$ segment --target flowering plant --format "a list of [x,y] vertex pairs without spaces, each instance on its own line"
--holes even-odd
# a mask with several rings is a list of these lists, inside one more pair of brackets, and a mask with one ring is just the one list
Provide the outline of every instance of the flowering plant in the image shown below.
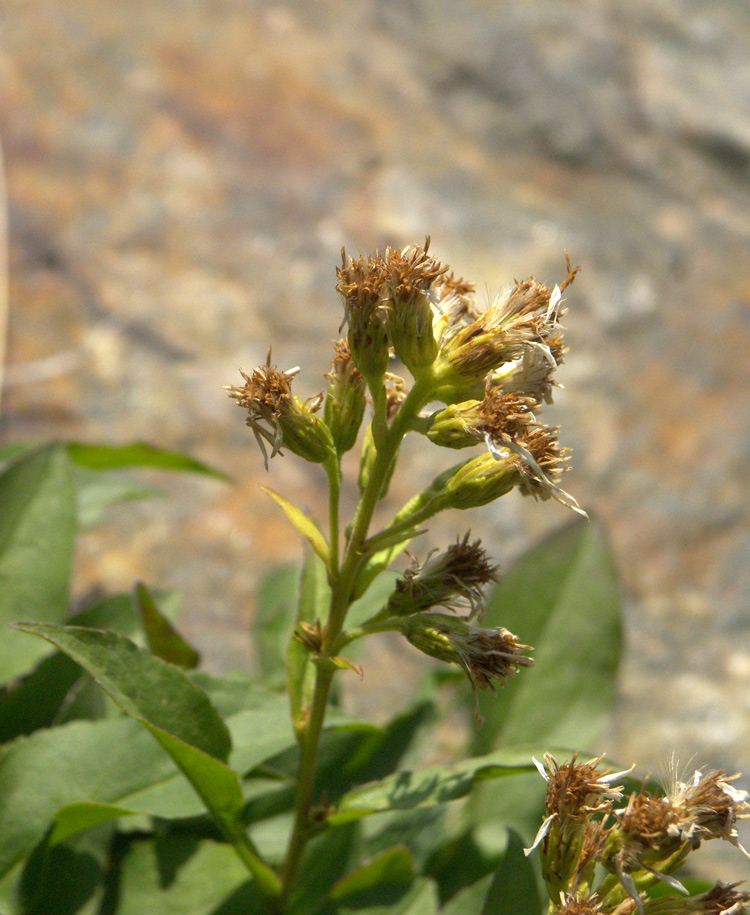
[[[579,519],[532,552],[492,591],[499,569],[469,532],[396,573],[389,568],[425,531],[424,524],[441,512],[484,506],[514,490],[585,513],[561,484],[569,453],[537,415],[550,402],[565,349],[562,339],[563,294],[577,274],[568,261],[564,280],[551,288],[530,279],[514,283],[485,310],[477,308],[472,287],[429,254],[428,243],[356,260],[344,254],[337,275],[344,314],[325,393],[302,400],[292,390],[299,368],[282,371],[268,360],[226,390],[242,409],[266,463],[288,452],[322,468],[328,483],[328,523],[323,527],[282,495],[263,487],[310,546],[299,583],[282,569],[262,585],[257,610],[260,674],[227,680],[194,672],[199,657],[172,628],[156,595],[139,585],[128,608],[103,601],[62,624],[69,563],[34,578],[43,558],[29,549],[23,524],[57,522],[57,552],[71,549],[76,501],[87,481],[72,475],[78,463],[104,469],[148,462],[206,472],[177,458],[140,452],[120,461],[106,450],[56,445],[15,455],[0,478],[0,492],[13,516],[3,548],[14,589],[5,614],[34,598],[55,608],[15,628],[42,637],[59,651],[49,657],[12,655],[0,715],[9,742],[0,755],[0,782],[10,797],[0,823],[0,895],[9,913],[131,913],[149,911],[310,915],[352,912],[407,913],[541,912],[543,883],[550,913],[740,913],[749,896],[732,885],[696,886],[692,895],[656,897],[651,888],[660,880],[681,893],[685,887],[672,876],[702,841],[717,838],[739,845],[735,822],[749,811],[742,792],[721,772],[677,782],[666,798],[639,788],[627,800],[600,758],[559,764],[548,750],[593,742],[609,709],[620,644],[617,590],[610,557],[598,528]],[[420,735],[438,712],[438,684],[454,678],[432,667],[418,699],[381,728],[347,718],[338,703],[337,679],[342,672],[367,675],[353,655],[363,638],[386,632],[401,634],[411,645],[468,680],[474,732],[464,757],[448,765],[402,765],[420,761]],[[376,519],[408,435],[422,437],[426,448],[483,450],[437,474],[378,529]],[[343,456],[361,441],[354,515],[342,519]],[[119,710],[79,700],[89,686],[80,669],[104,689]],[[49,667],[65,671],[64,687],[39,706],[38,693],[56,679]],[[545,779],[546,801],[528,784],[536,766]],[[11,720],[8,709],[32,708],[31,724]],[[90,877],[64,890],[71,871]],[[38,664],[25,678],[10,681],[30,662]]]

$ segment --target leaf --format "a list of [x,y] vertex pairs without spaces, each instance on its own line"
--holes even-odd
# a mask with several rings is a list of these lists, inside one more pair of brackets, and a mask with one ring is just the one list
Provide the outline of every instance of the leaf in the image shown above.
[[[22,734],[30,734],[36,729],[60,724],[74,719],[101,717],[104,697],[80,666],[60,651],[56,652],[42,659],[34,670],[0,689],[0,743],[6,742]],[[70,621],[77,625],[113,628],[129,635],[136,630],[136,621],[129,595],[112,595],[77,613]]]
[[[475,841],[474,830],[470,829],[455,835],[434,850],[428,859],[423,869],[424,874],[431,877],[438,883],[441,900],[452,898],[466,887],[473,887],[490,874],[490,879],[486,882],[485,895],[492,878],[492,873],[499,862],[499,852],[490,855]],[[466,912],[480,913],[484,898],[483,894],[480,904],[467,907]],[[458,915],[464,910],[456,909]],[[475,894],[468,898],[474,898]]]
[[119,902],[116,915],[144,915],[148,913],[162,913],[172,915],[266,915],[267,909],[262,907],[262,897],[248,881],[247,873],[229,846],[208,840],[188,842],[177,834],[168,833],[159,839],[133,842],[121,865]]
[[101,521],[106,508],[113,504],[150,498],[162,498],[166,495],[162,490],[119,475],[74,467],[74,477],[77,500],[77,516],[79,525],[83,528],[93,527]]
[[70,466],[65,449],[59,446],[49,446],[23,455],[0,474],[0,630],[4,631],[0,643],[0,681],[5,681],[27,669],[50,650],[42,644],[7,633],[6,625],[23,614],[40,621],[54,622],[63,621],[67,609],[75,536],[75,497]]
[[[311,624],[326,618],[331,592],[328,582],[326,565],[316,554],[308,553],[303,567],[299,589],[299,601],[296,622]],[[287,681],[292,718],[296,726],[302,723],[305,713],[311,702],[314,683],[314,669],[310,653],[297,639],[289,638],[286,657]]]
[[[192,816],[202,813],[205,807],[181,772],[140,724],[126,717],[95,722],[77,722],[16,740],[0,750],[0,878],[31,850],[57,815],[54,838],[57,842],[106,819],[143,814],[165,818]],[[244,706],[229,717],[228,722],[235,745],[231,760],[242,772],[294,743],[284,695],[267,693],[257,688],[247,688]],[[222,793],[213,806],[231,810],[243,803],[241,797],[235,799],[236,776],[221,779],[230,770],[202,754],[202,759],[209,762],[208,777],[214,777],[218,766],[221,784],[215,790]],[[212,679],[199,675],[201,683]],[[216,681],[214,688],[219,689],[223,681]]]
[[138,583],[135,588],[133,599],[135,606],[141,617],[150,650],[157,657],[183,668],[192,669],[198,666],[200,659],[199,653],[185,641],[160,610],[153,596],[142,583]]
[[483,625],[507,627],[523,642],[534,646],[535,666],[506,684],[496,697],[483,695],[480,704],[485,723],[474,739],[473,752],[485,752],[497,745],[509,746],[527,742],[547,742],[565,746],[587,747],[593,744],[607,722],[615,694],[615,678],[621,651],[620,599],[614,563],[601,528],[594,522],[575,521],[526,553],[489,598]]
[[396,846],[375,856],[338,881],[330,893],[331,900],[342,905],[356,905],[359,909],[375,902],[380,904],[397,901],[416,879],[413,857],[407,848]]
[[541,915],[542,906],[532,865],[524,853],[522,840],[516,832],[509,830],[508,835],[508,844],[486,897],[481,915]]
[[262,578],[256,592],[255,612],[253,616],[253,633],[257,649],[258,666],[265,681],[271,679],[283,683],[286,653],[290,636],[294,627],[297,610],[300,571],[298,565],[286,565],[274,569]]
[[530,752],[525,750],[508,751],[504,750],[482,757],[466,760],[450,766],[432,766],[411,771],[402,771],[389,776],[378,782],[352,790],[341,799],[336,810],[327,817],[330,823],[337,824],[384,811],[398,809],[408,809],[426,805],[441,804],[466,796],[478,781],[515,775],[533,768]]
[[155,782],[176,775],[175,765],[139,725],[126,717],[95,722],[75,722],[18,739],[0,749],[0,878],[28,854],[41,837],[57,813],[64,805],[84,801],[120,804],[123,798],[132,799],[139,791]]
[[71,460],[75,465],[92,470],[108,470],[139,467],[146,467],[169,471],[197,473],[226,481],[232,480],[227,474],[187,455],[177,452],[158,448],[144,443],[138,442],[118,446],[106,445],[94,445],[77,442],[68,442],[67,449]]
[[440,910],[440,915],[483,915],[485,897],[494,878],[494,874],[489,874],[470,886],[463,889],[454,895]]
[[227,759],[231,746],[229,732],[205,693],[181,671],[133,644],[130,640],[113,632],[74,627],[67,627],[30,623],[16,623],[13,627],[45,638],[86,669],[110,696],[126,713],[145,724],[223,761]]
[[289,901],[289,911],[295,915],[321,915],[323,908],[323,902],[332,887],[354,862],[356,853],[359,824],[352,823],[340,828],[328,830],[313,839],[307,846]]
[[327,566],[329,562],[329,547],[320,529],[310,517],[306,515],[296,506],[285,498],[268,487],[260,486],[261,491],[268,495],[284,512],[290,522],[308,541],[316,553]]
[[[143,724],[179,767],[216,821],[238,850],[247,847],[247,839],[239,821],[243,799],[238,777],[224,762],[231,746],[228,730],[206,695],[180,671],[132,644],[129,640],[110,632],[35,624],[17,624],[20,628],[47,638],[84,666],[124,711]],[[250,848],[245,861],[269,892],[276,891],[277,878],[257,857]]]

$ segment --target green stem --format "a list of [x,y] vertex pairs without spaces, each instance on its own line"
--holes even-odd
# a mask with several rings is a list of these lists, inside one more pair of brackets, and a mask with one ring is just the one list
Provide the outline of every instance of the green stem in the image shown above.
[[[388,428],[385,418],[385,391],[374,395],[373,437],[376,444],[376,456],[366,485],[356,509],[350,536],[337,576],[333,576],[330,610],[325,632],[321,661],[332,655],[342,630],[346,614],[351,603],[356,582],[366,556],[362,551],[376,506],[403,439],[417,413],[429,399],[434,385],[431,374],[427,373],[417,380]],[[317,667],[309,720],[302,733],[300,762],[295,803],[295,816],[282,874],[282,909],[288,900],[310,835],[310,816],[318,750],[324,722],[331,683],[335,669],[321,662]],[[339,478],[329,469],[330,492],[329,503],[331,522],[331,564],[335,563],[334,543],[338,543],[338,514]]]
[[338,457],[329,461],[325,465],[329,483],[329,546],[330,550],[329,573],[332,581],[337,580],[339,569],[339,511],[341,476],[340,461]]
[[281,895],[282,909],[288,901],[309,835],[309,821],[317,759],[317,753],[327,708],[327,703],[334,670],[322,665],[317,668],[310,717],[306,728],[302,745],[295,800],[295,817],[289,844],[281,876],[282,890]]

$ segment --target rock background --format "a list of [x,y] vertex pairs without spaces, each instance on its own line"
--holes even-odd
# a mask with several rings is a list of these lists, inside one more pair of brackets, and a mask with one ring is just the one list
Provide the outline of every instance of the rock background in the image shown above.
[[[186,478],[166,482],[174,498],[116,509],[102,530],[82,539],[77,587],[129,588],[137,576],[183,592],[182,628],[202,646],[209,667],[228,669],[253,662],[248,628],[256,582],[269,565],[299,556],[298,540],[256,487],[268,478],[240,415],[220,389],[263,360],[270,342],[279,366],[302,365],[298,392],[320,390],[341,314],[332,286],[342,243],[352,254],[433,237],[433,251],[490,297],[515,275],[554,281],[564,276],[563,249],[584,269],[567,295],[569,356],[560,376],[565,385],[550,415],[575,453],[567,485],[606,524],[617,552],[626,599],[627,642],[618,718],[605,746],[611,754],[655,769],[674,747],[684,759],[750,773],[749,366],[750,326],[750,6],[743,0],[531,0],[525,3],[337,0],[324,4],[191,0],[7,1],[0,11],[0,123],[10,200],[10,332],[1,429],[3,440],[56,436],[120,442],[135,438],[189,451],[237,476],[235,487]],[[503,565],[536,536],[568,520],[564,508],[510,497],[470,523]],[[320,513],[319,474],[289,458],[272,464],[271,484]],[[384,644],[368,665],[364,689],[350,701],[365,704],[413,658],[401,645]],[[411,463],[429,479],[437,456],[418,448]],[[727,878],[741,872],[742,858],[723,854],[720,869]],[[394,502],[410,492],[403,477],[394,485]],[[463,530],[461,518],[451,518],[445,537]]]

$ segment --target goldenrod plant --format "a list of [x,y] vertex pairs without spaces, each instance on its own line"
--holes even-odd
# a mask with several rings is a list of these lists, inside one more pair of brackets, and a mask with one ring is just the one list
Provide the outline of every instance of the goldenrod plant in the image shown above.
[[[0,486],[0,612],[15,628],[0,645],[0,737],[0,911],[8,915],[157,915],[265,915],[542,913],[683,915],[745,912],[749,895],[736,885],[700,881],[690,871],[690,856],[703,842],[719,838],[741,849],[736,823],[750,811],[735,776],[697,770],[662,789],[609,766],[601,755],[583,764],[577,754],[596,745],[611,709],[621,642],[617,582],[605,537],[562,484],[570,454],[539,416],[552,400],[563,355],[564,295],[577,275],[569,261],[558,285],[516,280],[486,308],[479,308],[472,286],[431,255],[427,243],[355,259],[343,253],[336,286],[344,310],[324,391],[305,398],[296,393],[300,368],[280,370],[269,357],[226,391],[242,410],[269,472],[285,454],[315,464],[327,484],[327,517],[322,524],[270,487],[263,487],[307,544],[301,574],[283,566],[260,583],[255,627],[259,670],[227,678],[197,671],[199,656],[168,620],[169,597],[138,584],[131,595],[114,595],[68,613],[74,530],[111,502],[148,494],[111,473],[143,465],[207,473],[211,469],[183,457],[139,446],[108,448],[73,443],[5,450]],[[572,521],[503,572],[465,525],[443,550],[419,549],[428,523],[440,513],[486,506],[513,491],[570,508]],[[429,657],[422,684],[384,724],[373,725],[344,714],[339,679],[369,676],[365,639],[392,632]],[[410,435],[446,466],[431,481],[399,465],[402,444]],[[467,734],[463,751],[436,762],[436,739],[458,716]],[[395,473],[410,497],[388,518],[386,496]],[[357,479],[347,479],[343,457],[359,444]],[[357,495],[353,514],[343,518],[343,492]]]

